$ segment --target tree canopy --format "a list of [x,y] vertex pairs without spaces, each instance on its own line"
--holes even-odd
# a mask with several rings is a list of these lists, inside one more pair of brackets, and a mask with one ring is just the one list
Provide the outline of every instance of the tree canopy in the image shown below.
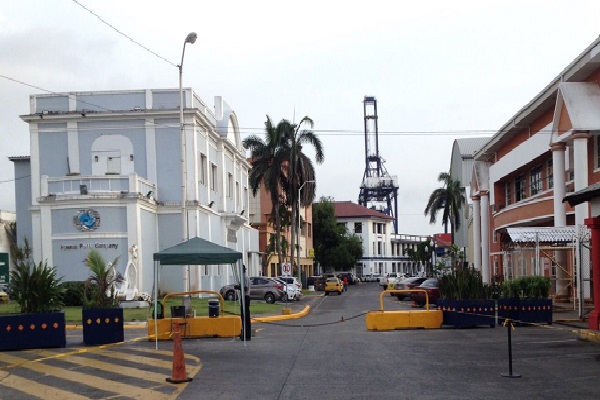
[[324,268],[330,268],[337,271],[350,270],[363,255],[362,240],[358,237],[349,233],[345,227],[337,224],[333,203],[331,198],[322,197],[318,203],[313,204],[313,235],[315,250],[315,260],[319,262]]

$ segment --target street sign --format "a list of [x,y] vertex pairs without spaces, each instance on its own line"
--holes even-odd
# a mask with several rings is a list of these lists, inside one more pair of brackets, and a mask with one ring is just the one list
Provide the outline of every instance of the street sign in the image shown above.
[[292,267],[291,268],[291,263],[282,263],[282,274],[285,276],[291,275]]

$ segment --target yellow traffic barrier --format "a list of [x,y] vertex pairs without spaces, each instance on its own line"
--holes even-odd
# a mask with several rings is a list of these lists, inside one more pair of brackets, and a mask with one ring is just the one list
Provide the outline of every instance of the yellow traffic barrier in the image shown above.
[[[427,329],[437,329],[441,328],[443,320],[443,314],[441,310],[433,309],[429,309],[429,301],[427,291],[420,289],[413,289],[409,290],[385,290],[380,293],[380,311],[369,311],[366,315],[366,326],[369,331],[385,331],[401,329],[416,329],[420,328]],[[384,311],[383,296],[387,293],[401,293],[405,292],[424,292],[426,301],[424,309],[412,310],[400,310]]]
[[224,315],[224,303],[223,298],[219,292],[207,290],[197,290],[167,294],[162,301],[162,309],[164,314],[166,299],[170,297],[180,296],[184,296],[203,293],[215,295],[219,300],[220,306],[219,315],[215,316],[195,316],[194,314],[167,318],[163,316],[155,321],[153,318],[147,320],[148,341],[155,341],[155,326],[158,340],[171,340],[173,332],[173,323],[179,323],[182,327],[181,335],[185,338],[193,338],[214,337],[229,338],[239,336],[241,331],[241,319],[239,315]]

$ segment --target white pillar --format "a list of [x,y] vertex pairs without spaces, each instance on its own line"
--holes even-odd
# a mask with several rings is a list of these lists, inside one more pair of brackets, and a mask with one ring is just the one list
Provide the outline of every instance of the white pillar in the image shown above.
[[565,156],[566,144],[561,142],[551,144],[553,167],[553,186],[554,194],[553,198],[554,212],[554,227],[566,227],[566,206],[563,200],[566,194],[565,171]]
[[481,191],[480,193],[481,201],[480,199],[481,215],[481,269],[482,279],[484,283],[491,283],[489,263],[490,255],[489,230],[490,232],[489,211],[489,191]]
[[[577,132],[572,135],[574,151],[573,163],[574,167],[574,190],[577,191],[584,189],[589,185],[588,180],[588,153],[587,149],[589,136],[587,132]],[[575,206],[575,224],[580,225],[584,224],[584,220],[589,217],[588,207],[588,203],[585,202]]]
[[481,212],[480,197],[481,196],[477,195],[472,196],[473,204],[473,250],[473,256],[474,266],[476,270],[481,271],[481,256]]
[[[566,194],[566,184],[565,173],[566,169],[565,160],[566,143],[559,142],[551,145],[553,161],[553,187],[554,193],[553,197],[554,211],[554,227],[566,227],[566,204],[562,202]],[[555,260],[558,266],[556,269],[556,282],[555,295],[558,297],[566,297],[568,284],[568,276],[565,270],[566,266],[566,255],[562,252],[557,252]]]

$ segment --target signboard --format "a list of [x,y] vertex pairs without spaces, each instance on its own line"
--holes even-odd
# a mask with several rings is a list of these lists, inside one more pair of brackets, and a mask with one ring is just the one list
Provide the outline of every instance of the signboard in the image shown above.
[[309,258],[313,258],[315,257],[315,253],[314,248],[310,248],[309,251]]
[[291,263],[282,263],[282,275],[287,276],[291,275],[292,270]]
[[227,232],[227,241],[233,243],[237,243],[237,231],[233,229],[229,229],[228,227]]
[[8,283],[9,281],[9,257],[8,253],[0,253],[0,283]]

